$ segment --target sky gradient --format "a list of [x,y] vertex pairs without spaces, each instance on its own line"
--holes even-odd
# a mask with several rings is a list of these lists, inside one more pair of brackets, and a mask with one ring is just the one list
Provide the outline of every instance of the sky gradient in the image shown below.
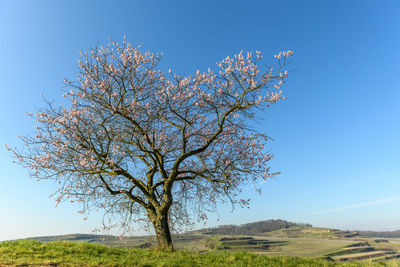
[[86,222],[78,212],[80,206],[66,203],[55,208],[55,201],[48,196],[56,190],[56,185],[29,178],[27,170],[12,162],[11,154],[2,146],[22,147],[17,135],[31,133],[36,123],[25,114],[44,106],[43,96],[58,103],[62,102],[63,78],[75,79],[78,69],[79,51],[107,43],[109,38],[120,42],[125,34],[127,40],[135,45],[142,44],[143,49],[165,53],[161,66],[184,74],[216,67],[215,62],[241,51],[262,51],[266,63],[272,63],[273,55],[283,50],[295,50],[284,92],[288,99],[278,103],[261,115],[265,119],[254,126],[259,130],[265,132],[274,139],[267,148],[275,157],[270,163],[272,169],[282,173],[262,185],[262,196],[249,187],[244,193],[242,198],[252,198],[251,209],[236,208],[232,214],[230,206],[221,205],[218,214],[209,214],[208,227],[220,224],[238,224],[267,219],[283,219],[291,221],[310,223],[314,226],[366,230],[389,230],[400,229],[400,65],[400,36],[399,1],[177,1],[41,1],[0,1],[0,168],[0,240],[46,235],[77,233],[88,233],[100,223],[100,214],[93,213]]

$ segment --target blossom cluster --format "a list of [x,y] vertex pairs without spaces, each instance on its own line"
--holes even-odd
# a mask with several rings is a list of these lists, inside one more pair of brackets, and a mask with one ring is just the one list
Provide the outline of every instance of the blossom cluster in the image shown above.
[[248,205],[248,200],[235,200],[240,193],[242,184],[272,177],[268,163],[273,156],[264,150],[269,137],[252,129],[249,124],[257,112],[284,98],[282,87],[289,72],[282,70],[293,51],[282,52],[275,56],[278,63],[263,69],[261,52],[251,53],[240,53],[232,57],[226,57],[217,64],[218,70],[199,71],[187,76],[157,69],[162,55],[144,52],[125,41],[121,44],[115,43],[84,53],[79,61],[80,72],[77,81],[64,80],[69,88],[63,95],[71,102],[67,107],[54,107],[50,102],[47,109],[31,115],[38,123],[36,136],[21,136],[27,147],[27,151],[12,150],[21,164],[31,169],[33,176],[39,179],[55,179],[61,185],[56,198],[57,203],[67,199],[84,203],[83,213],[92,206],[131,218],[132,214],[138,214],[139,221],[150,207],[174,207],[169,215],[188,223],[185,219],[191,202],[198,206],[200,220],[206,218],[205,211],[212,210],[218,201],[227,197],[234,203]]

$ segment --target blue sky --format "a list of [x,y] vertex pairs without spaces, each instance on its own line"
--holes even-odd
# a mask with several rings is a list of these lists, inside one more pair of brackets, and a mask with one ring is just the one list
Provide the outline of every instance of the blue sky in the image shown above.
[[272,61],[273,55],[282,50],[295,50],[285,91],[287,100],[276,105],[262,115],[265,119],[255,126],[275,139],[268,148],[275,157],[271,162],[272,168],[283,173],[262,186],[263,194],[259,195],[250,188],[242,196],[252,198],[251,208],[231,210],[229,206],[221,205],[218,222],[216,214],[210,214],[209,227],[218,224],[237,224],[266,219],[281,219],[310,223],[316,226],[349,229],[391,230],[400,228],[400,81],[400,20],[398,16],[400,5],[398,1],[163,1],[3,1],[0,4],[0,144],[0,214],[0,240],[33,236],[89,232],[98,225],[100,216],[93,213],[86,222],[77,212],[81,207],[67,203],[55,208],[55,201],[48,196],[57,189],[54,184],[37,181],[28,177],[28,171],[13,163],[9,153],[2,144],[21,147],[17,135],[31,132],[35,124],[24,112],[33,112],[44,105],[41,94],[60,103],[63,77],[73,79],[78,70],[79,51],[107,42],[108,38],[120,41],[125,34],[128,41],[155,52],[164,52],[163,66],[186,74],[198,69],[204,71],[221,59],[239,52],[261,50],[267,63]]

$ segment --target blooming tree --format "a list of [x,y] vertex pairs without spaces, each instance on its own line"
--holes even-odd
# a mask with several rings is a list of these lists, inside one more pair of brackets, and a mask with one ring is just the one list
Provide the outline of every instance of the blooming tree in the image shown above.
[[[85,52],[79,62],[80,72],[76,81],[65,81],[68,87],[64,96],[69,104],[56,107],[52,103],[33,116],[38,123],[36,136],[20,136],[27,148],[23,150],[11,149],[21,164],[31,169],[31,175],[39,179],[55,179],[59,184],[56,202],[67,199],[83,203],[82,214],[94,207],[103,209],[106,215],[119,216],[119,225],[125,229],[133,222],[148,219],[154,227],[159,247],[165,249],[172,249],[171,226],[186,225],[194,215],[199,219],[206,219],[205,212],[215,210],[217,201],[229,200],[234,204],[248,205],[248,200],[237,199],[243,184],[269,178],[277,173],[271,173],[267,164],[272,156],[263,150],[268,138],[265,134],[257,132],[248,125],[249,120],[254,118],[256,111],[267,107],[283,98],[281,87],[288,72],[282,70],[287,58],[292,55],[292,51],[282,52],[276,55],[276,63],[267,68],[260,67],[262,57],[260,52],[234,55],[219,62],[217,71],[197,72],[188,76],[175,75],[170,69],[167,74],[156,68],[162,56],[142,51],[123,40],[122,44],[112,42],[107,46]],[[111,226],[103,222],[105,228]]]

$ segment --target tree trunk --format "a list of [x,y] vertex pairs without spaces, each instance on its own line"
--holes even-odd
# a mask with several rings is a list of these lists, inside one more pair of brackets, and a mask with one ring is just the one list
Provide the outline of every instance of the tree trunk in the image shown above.
[[171,251],[173,250],[173,244],[171,235],[168,222],[168,215],[157,214],[157,216],[152,218],[150,216],[150,220],[152,221],[156,236],[158,243],[158,248],[162,250]]

